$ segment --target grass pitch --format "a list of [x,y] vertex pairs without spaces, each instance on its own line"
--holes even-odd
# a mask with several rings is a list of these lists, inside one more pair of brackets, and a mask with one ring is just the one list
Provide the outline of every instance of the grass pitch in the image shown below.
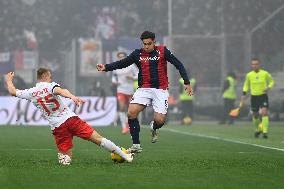
[[[110,154],[94,144],[77,138],[74,141],[73,160],[71,166],[62,166],[57,163],[57,153],[52,135],[49,127],[22,127],[6,126],[0,127],[0,189],[13,188],[38,188],[42,189],[59,188],[127,188],[138,188],[149,189],[158,188],[165,189],[169,188],[218,189],[251,189],[284,188],[284,124],[270,124],[269,139],[254,138],[251,123],[241,123],[233,126],[208,124],[195,124],[191,127],[167,125],[159,131],[159,141],[153,145],[150,141],[150,132],[148,127],[141,129],[141,143],[144,151],[135,157],[134,162],[118,164],[111,161]],[[97,131],[117,144],[126,147],[131,145],[130,135],[121,135],[119,127],[97,127]]]

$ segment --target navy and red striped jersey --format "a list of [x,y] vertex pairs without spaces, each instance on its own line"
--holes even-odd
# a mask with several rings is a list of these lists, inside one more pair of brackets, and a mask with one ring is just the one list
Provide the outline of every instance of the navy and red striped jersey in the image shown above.
[[124,59],[105,65],[106,71],[110,71],[127,67],[134,63],[136,64],[139,70],[138,79],[138,84],[139,88],[147,88],[168,89],[168,81],[167,66],[167,62],[171,63],[178,69],[180,74],[184,81],[184,84],[190,84],[188,76],[184,67],[182,63],[164,46],[155,46],[154,50],[150,52],[147,52],[142,49],[138,49],[134,50],[131,54]]

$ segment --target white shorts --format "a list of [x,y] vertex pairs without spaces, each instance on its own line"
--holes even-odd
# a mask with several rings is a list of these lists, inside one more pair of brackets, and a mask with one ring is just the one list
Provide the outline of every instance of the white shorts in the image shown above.
[[169,95],[168,90],[159,89],[153,88],[138,88],[136,92],[134,94],[130,103],[133,104],[141,104],[147,106],[152,105],[155,112],[163,114],[167,114],[168,105],[168,101]]

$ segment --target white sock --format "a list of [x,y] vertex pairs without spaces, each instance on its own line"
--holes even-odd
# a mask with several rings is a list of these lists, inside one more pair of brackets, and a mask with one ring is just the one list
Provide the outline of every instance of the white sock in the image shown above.
[[126,126],[126,113],[124,112],[119,112],[119,116],[122,127],[123,128],[127,127]]
[[119,155],[123,158],[126,159],[126,155],[121,149],[121,148],[116,145],[111,141],[105,138],[103,138],[101,142],[100,146],[107,150],[107,151],[115,153]]

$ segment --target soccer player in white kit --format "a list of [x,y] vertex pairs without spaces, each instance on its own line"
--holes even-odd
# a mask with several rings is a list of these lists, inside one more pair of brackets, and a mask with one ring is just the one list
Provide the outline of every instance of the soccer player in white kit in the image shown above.
[[10,95],[14,96],[31,101],[36,107],[42,111],[43,115],[48,121],[54,136],[57,147],[59,152],[58,154],[59,162],[65,165],[69,165],[71,163],[72,155],[73,140],[73,136],[76,136],[86,140],[88,140],[102,147],[108,151],[115,153],[119,155],[128,162],[132,162],[133,158],[132,154],[128,154],[123,152],[120,147],[116,145],[111,141],[107,139],[102,136],[88,124],[82,120],[63,103],[61,96],[66,98],[70,98],[78,106],[85,101],[77,97],[72,94],[66,89],[61,88],[59,85],[51,80],[51,74],[49,70],[44,68],[39,68],[37,71],[37,79],[38,81],[35,87],[29,89],[21,90],[16,89],[13,83],[14,72],[10,72],[5,75],[7,87]]
[[[118,112],[120,120],[122,127],[122,133],[125,134],[129,132],[129,128],[128,123],[126,112],[130,101],[134,93],[134,80],[138,78],[138,68],[133,64],[123,69],[114,70],[112,76],[112,81],[113,85],[117,87],[117,97],[119,109],[119,112]],[[118,60],[120,60],[126,58],[127,54],[124,52],[118,52],[117,55]]]

